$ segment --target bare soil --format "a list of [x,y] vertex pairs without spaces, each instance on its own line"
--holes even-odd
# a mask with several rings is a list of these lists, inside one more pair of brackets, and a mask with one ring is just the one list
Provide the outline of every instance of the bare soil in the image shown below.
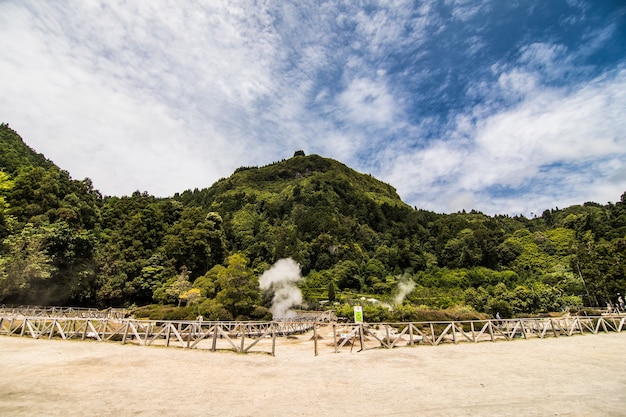
[[435,346],[421,346],[334,353],[327,346],[315,357],[311,340],[304,336],[278,342],[275,357],[261,353],[240,354],[176,348],[146,347],[89,341],[35,340],[28,338],[0,336],[0,416],[360,416],[601,416],[626,416],[626,332],[567,337]]

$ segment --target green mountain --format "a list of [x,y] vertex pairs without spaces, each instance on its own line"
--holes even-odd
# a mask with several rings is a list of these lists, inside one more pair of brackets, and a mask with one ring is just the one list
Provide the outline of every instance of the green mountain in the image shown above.
[[0,126],[0,168],[7,173],[15,173],[21,167],[38,167],[49,168],[53,166],[53,163],[40,154],[36,152],[25,144],[20,136],[14,130],[10,128],[8,124],[2,123]]
[[[267,317],[273,294],[259,290],[258,277],[280,259],[293,258],[301,267],[303,278],[298,284],[307,305],[313,308],[328,300],[339,302],[337,313],[348,316],[353,302],[363,303],[368,321],[420,318],[425,308],[454,309],[473,315],[500,313],[507,316],[618,302],[617,294],[626,292],[626,192],[617,204],[586,203],[562,209],[549,209],[536,218],[485,215],[479,212],[442,214],[412,208],[401,201],[393,187],[356,171],[335,160],[296,152],[294,157],[262,167],[243,167],[207,188],[186,191],[165,199],[137,192],[130,196],[102,197],[88,179],[78,181],[27,146],[6,123],[0,127],[0,274],[0,303],[62,304],[98,306],[181,305],[167,309],[170,318],[196,317],[199,313],[210,319]],[[392,310],[364,300],[372,298],[397,306]],[[157,307],[155,315],[164,317],[164,307]]]
[[184,192],[173,197],[187,206],[198,206],[208,211],[218,212],[224,220],[226,234],[233,250],[242,251],[253,260],[271,263],[280,258],[292,256],[303,266],[305,273],[312,269],[325,269],[335,264],[337,260],[356,257],[365,250],[374,250],[379,244],[383,234],[396,222],[407,217],[413,210],[400,199],[394,188],[370,176],[359,173],[336,161],[316,155],[300,156],[259,168],[240,168],[230,177],[219,181],[207,189]]

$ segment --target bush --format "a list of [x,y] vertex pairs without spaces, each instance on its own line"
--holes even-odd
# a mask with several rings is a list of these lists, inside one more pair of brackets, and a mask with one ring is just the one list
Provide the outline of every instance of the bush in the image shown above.
[[267,308],[263,306],[257,306],[252,312],[250,316],[252,320],[272,321],[272,315],[268,308]]
[[223,305],[213,299],[208,299],[203,302],[197,307],[198,311],[198,314],[202,315],[206,320],[213,321],[226,321],[233,320],[233,316],[229,311],[225,309]]
[[131,313],[138,319],[161,320],[195,320],[197,317],[197,311],[193,306],[181,307],[170,305],[153,304],[135,308]]

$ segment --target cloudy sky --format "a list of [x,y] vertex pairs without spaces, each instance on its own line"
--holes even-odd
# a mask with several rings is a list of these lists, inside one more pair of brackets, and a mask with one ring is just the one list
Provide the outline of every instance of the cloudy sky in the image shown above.
[[586,202],[617,202],[626,188],[626,8],[620,0],[443,0],[331,1],[105,0],[48,1],[0,0],[0,121],[8,123],[33,147],[78,179],[89,177],[104,195],[126,195],[138,190],[165,197],[188,189],[208,187],[240,166],[262,166],[291,156],[298,149],[332,158],[393,185],[407,204],[444,213],[475,209],[491,214],[526,214]]

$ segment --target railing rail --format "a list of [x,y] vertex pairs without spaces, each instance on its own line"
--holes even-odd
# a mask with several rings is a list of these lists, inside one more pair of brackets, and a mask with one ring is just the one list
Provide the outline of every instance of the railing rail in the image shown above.
[[[115,341],[145,346],[159,346],[205,349],[213,351],[226,349],[244,353],[255,351],[275,355],[277,338],[304,334],[312,331],[313,335],[305,343],[312,339],[315,355],[319,354],[321,348],[330,346],[333,352],[345,351],[349,348],[351,352],[382,348],[386,349],[423,344],[435,346],[447,343],[469,343],[507,341],[518,339],[557,337],[569,337],[575,335],[620,332],[626,330],[626,315],[579,316],[550,318],[524,318],[499,320],[445,321],[366,324],[308,321],[274,321],[270,322],[240,321],[185,321],[121,319],[107,316],[73,315],[77,311],[67,312],[53,317],[47,314],[25,316],[23,312],[0,310],[0,335],[11,336],[29,336],[36,339],[45,338]],[[333,341],[322,346],[318,342],[324,332]]]

